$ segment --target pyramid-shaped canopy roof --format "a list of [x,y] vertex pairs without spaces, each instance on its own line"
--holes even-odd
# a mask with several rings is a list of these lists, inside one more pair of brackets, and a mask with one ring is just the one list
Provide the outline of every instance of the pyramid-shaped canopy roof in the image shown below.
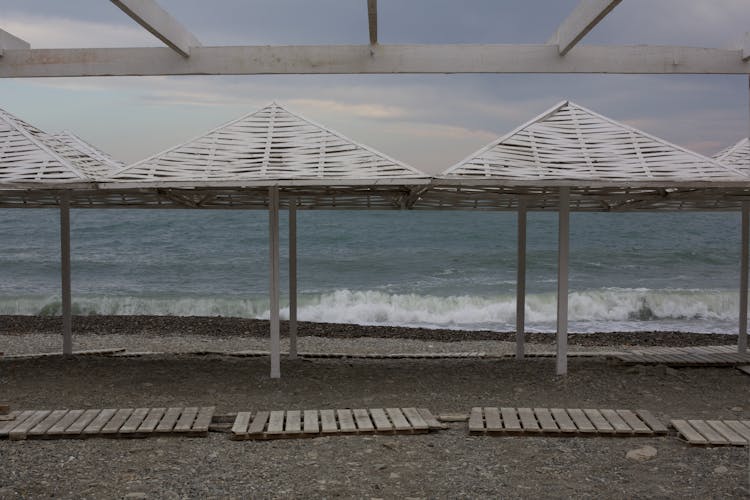
[[80,160],[85,162],[85,157],[90,157],[89,161],[96,170],[98,176],[105,176],[123,168],[124,164],[117,160],[107,153],[94,146],[75,134],[69,131],[64,131],[51,135],[54,140],[65,145],[64,151],[69,155],[77,156],[81,156]]
[[747,137],[739,141],[734,145],[727,148],[714,155],[715,160],[750,174],[750,141]]
[[584,184],[623,185],[662,185],[716,182],[747,182],[750,178],[738,170],[603,116],[571,102],[564,101],[512,132],[500,138],[443,173],[442,179],[481,179],[544,185]]
[[300,181],[371,180],[375,182],[404,179],[427,178],[426,174],[291,112],[275,102],[257,111],[228,123],[188,142],[126,167],[113,176],[111,180],[187,184],[196,186],[241,181],[244,186],[270,181]]

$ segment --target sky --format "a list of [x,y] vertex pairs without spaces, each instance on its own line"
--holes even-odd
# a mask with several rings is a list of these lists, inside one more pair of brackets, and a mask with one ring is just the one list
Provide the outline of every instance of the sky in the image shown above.
[[[709,75],[254,75],[246,76],[211,76],[0,79],[0,107],[49,132],[70,130],[128,164],[150,156],[275,101],[304,116],[429,173],[439,173],[491,141],[566,99],[685,147],[710,155],[748,135],[749,105],[747,76]],[[363,44],[368,42],[366,0],[158,0],[161,4],[205,45]],[[545,43],[578,0],[379,0],[379,43]],[[750,0],[624,0],[580,43],[587,44],[643,44],[738,48],[750,26]],[[0,28],[28,41],[35,48],[158,46],[162,43],[106,0],[0,0]]]

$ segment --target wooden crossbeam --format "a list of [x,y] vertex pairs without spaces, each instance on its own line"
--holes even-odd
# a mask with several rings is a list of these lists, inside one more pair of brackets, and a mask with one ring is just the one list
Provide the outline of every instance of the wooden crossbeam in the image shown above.
[[198,39],[154,0],[110,0],[114,4],[139,24],[183,57],[189,57],[192,48],[202,45]]
[[547,43],[557,45],[560,56],[566,55],[574,46],[621,2],[621,0],[581,0],[570,15],[565,19],[556,32]]

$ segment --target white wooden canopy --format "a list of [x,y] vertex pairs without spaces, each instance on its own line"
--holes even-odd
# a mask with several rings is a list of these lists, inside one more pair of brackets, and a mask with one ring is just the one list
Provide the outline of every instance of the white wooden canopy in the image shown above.
[[591,210],[678,208],[708,209],[713,208],[738,208],[739,197],[747,196],[746,190],[750,184],[750,176],[737,168],[706,157],[604,116],[569,101],[564,101],[488,145],[447,170],[435,180],[436,188],[425,194],[423,202],[430,207],[459,208],[513,209],[520,197],[529,198],[531,209],[557,208],[557,187],[571,187],[571,208]]
[[735,144],[721,151],[714,156],[715,159],[720,162],[747,173],[750,175],[750,141],[747,137],[739,141]]

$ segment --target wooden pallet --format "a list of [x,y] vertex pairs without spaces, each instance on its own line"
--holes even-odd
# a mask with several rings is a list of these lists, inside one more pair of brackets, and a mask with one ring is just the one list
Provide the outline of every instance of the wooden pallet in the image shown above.
[[[72,356],[80,357],[91,356],[113,356],[125,352],[126,348],[111,348],[109,349],[84,350],[72,352]],[[39,358],[58,357],[62,357],[64,353],[58,352],[53,352],[49,353],[33,353],[25,354],[7,355],[2,358],[4,359],[28,359]]]
[[750,375],[750,365],[744,365],[742,366],[737,366],[737,369],[742,372],[748,375]]
[[186,408],[145,408],[69,410],[32,410],[11,412],[13,420],[0,422],[0,439],[20,440],[37,438],[49,439],[100,437],[133,438],[168,435],[193,436],[207,436],[210,423],[215,410],[215,407],[188,407]]
[[610,356],[630,365],[639,364],[651,365],[658,364],[673,366],[734,366],[750,364],[750,353],[739,353],[736,346],[722,345],[724,346],[678,347],[665,347],[644,349]]
[[750,420],[679,420],[670,420],[670,425],[677,430],[678,434],[686,440],[690,445],[709,446],[747,446],[750,442]]
[[238,413],[231,431],[233,440],[258,440],[312,437],[353,434],[409,434],[422,433],[445,428],[427,409],[405,408],[388,408],[384,409],[364,409],[261,411],[255,413],[243,412]]
[[668,432],[668,428],[647,410],[638,410],[634,412],[630,410],[592,409],[585,409],[486,407],[473,407],[469,417],[469,434],[536,435],[591,435],[636,436],[663,434]]

